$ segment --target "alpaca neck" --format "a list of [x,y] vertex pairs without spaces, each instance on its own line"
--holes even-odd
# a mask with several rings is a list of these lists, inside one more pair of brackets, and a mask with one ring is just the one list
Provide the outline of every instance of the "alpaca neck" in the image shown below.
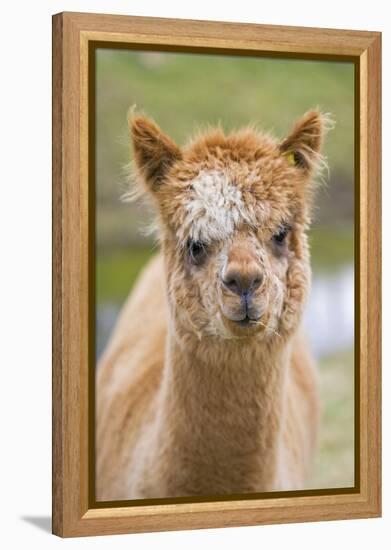
[[186,340],[180,338],[174,329],[168,340],[167,353],[161,389],[158,401],[156,443],[156,451],[174,466],[167,474],[160,472],[161,481],[167,496],[202,494],[238,493],[250,491],[265,491],[273,489],[275,477],[280,437],[280,428],[288,354],[287,345],[272,349],[257,339],[235,340],[223,340],[212,338],[199,340],[188,335]]

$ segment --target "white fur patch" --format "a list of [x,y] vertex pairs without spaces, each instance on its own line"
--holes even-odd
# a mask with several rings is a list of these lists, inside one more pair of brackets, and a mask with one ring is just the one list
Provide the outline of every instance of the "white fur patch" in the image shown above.
[[186,205],[187,215],[181,228],[181,233],[188,235],[193,239],[208,243],[214,240],[223,240],[233,233],[234,229],[240,222],[252,225],[256,225],[255,213],[245,206],[241,192],[236,185],[231,182],[227,174],[215,170],[210,171],[201,171],[196,178],[191,181],[191,193],[189,201]]

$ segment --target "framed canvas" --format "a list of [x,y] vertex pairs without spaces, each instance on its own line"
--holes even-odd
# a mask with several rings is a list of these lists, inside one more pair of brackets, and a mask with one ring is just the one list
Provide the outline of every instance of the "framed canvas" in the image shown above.
[[[75,13],[63,13],[53,16],[53,533],[62,537],[374,517],[381,514],[380,303],[381,289],[381,34],[376,32],[290,27]],[[144,231],[147,221],[156,236]]]

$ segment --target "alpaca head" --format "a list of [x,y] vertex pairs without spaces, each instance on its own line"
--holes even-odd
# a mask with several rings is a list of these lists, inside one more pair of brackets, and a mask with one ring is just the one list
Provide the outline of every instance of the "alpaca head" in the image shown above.
[[158,213],[160,237],[165,257],[168,295],[171,310],[178,325],[187,332],[192,331],[200,338],[206,335],[222,338],[272,338],[290,335],[298,325],[310,281],[310,270],[306,231],[309,221],[312,179],[322,160],[320,150],[327,117],[314,110],[298,120],[288,136],[280,141],[252,129],[244,129],[227,135],[219,128],[196,137],[181,149],[151,121],[143,116],[132,116],[129,121],[135,160],[143,190],[153,199]]

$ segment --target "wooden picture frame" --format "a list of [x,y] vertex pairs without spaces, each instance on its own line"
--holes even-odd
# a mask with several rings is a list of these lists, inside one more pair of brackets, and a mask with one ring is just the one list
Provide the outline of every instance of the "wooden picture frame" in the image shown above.
[[[376,32],[270,26],[61,12],[53,17],[53,533],[62,537],[167,530],[374,517],[381,514],[381,417],[380,413],[381,311],[381,203],[381,34]],[[93,380],[89,366],[91,362],[94,283],[90,277],[90,264],[94,256],[93,230],[94,168],[91,134],[91,81],[94,48],[105,43],[169,51],[199,51],[316,59],[347,59],[355,64],[356,86],[356,132],[355,155],[356,177],[356,359],[357,365],[355,387],[356,484],[352,490],[299,491],[293,495],[286,493],[272,493],[262,498],[222,499],[206,502],[157,503],[134,506],[98,506],[93,500],[94,469],[91,460],[93,446],[90,435],[94,409]]]

